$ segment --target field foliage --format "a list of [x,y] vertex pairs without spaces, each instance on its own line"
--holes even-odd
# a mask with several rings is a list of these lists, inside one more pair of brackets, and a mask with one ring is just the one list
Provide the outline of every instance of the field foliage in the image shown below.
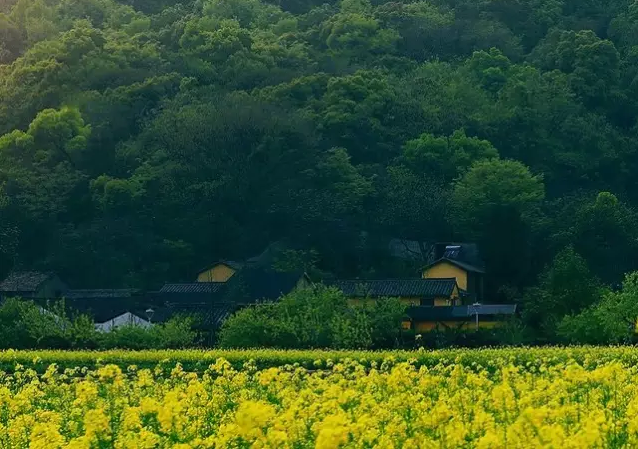
[[201,373],[221,357],[236,369],[242,369],[245,364],[249,363],[261,369],[291,365],[313,370],[322,369],[338,363],[354,361],[367,368],[374,366],[392,366],[406,361],[416,367],[429,367],[459,365],[470,367],[481,367],[492,371],[503,365],[512,364],[523,368],[558,365],[573,362],[590,369],[613,362],[617,362],[627,366],[638,365],[638,348],[630,346],[599,347],[595,346],[574,346],[570,347],[456,349],[407,351],[403,350],[377,351],[342,350],[277,350],[273,349],[211,350],[192,349],[184,350],[154,350],[140,351],[118,350],[96,351],[65,351],[53,350],[19,351],[12,350],[0,351],[0,370],[12,373],[17,365],[43,373],[54,363],[59,369],[82,367],[95,369],[108,364],[116,365],[123,369],[131,365],[143,368],[154,368],[159,365],[168,368],[173,368],[179,363],[185,370]]
[[[13,365],[13,372],[0,375],[0,448],[224,448],[228,447],[327,448],[404,448],[607,447],[636,447],[638,443],[638,369],[636,348],[584,348],[535,349],[417,352],[235,351],[79,352],[2,352],[2,366]],[[49,364],[42,374],[34,369],[54,361],[67,368]]]

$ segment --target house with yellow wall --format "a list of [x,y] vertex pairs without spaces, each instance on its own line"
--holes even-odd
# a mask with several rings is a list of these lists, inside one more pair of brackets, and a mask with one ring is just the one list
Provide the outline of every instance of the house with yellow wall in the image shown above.
[[506,305],[484,304],[484,279],[485,273],[475,244],[444,244],[434,244],[433,261],[421,269],[421,279],[355,280],[337,281],[332,284],[341,289],[350,299],[350,304],[361,304],[385,297],[399,298],[407,307],[403,326],[419,332],[427,332],[433,330],[491,328],[504,324],[504,317],[515,315],[516,305]]
[[422,269],[422,276],[424,279],[433,278],[455,278],[460,289],[465,292],[466,296],[473,301],[484,301],[484,278],[485,272],[481,264],[476,257],[467,257],[464,253],[462,244],[453,244],[444,246],[437,259]]

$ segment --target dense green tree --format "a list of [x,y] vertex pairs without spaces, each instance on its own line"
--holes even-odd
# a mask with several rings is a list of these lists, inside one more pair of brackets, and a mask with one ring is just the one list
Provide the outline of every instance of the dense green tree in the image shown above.
[[573,231],[573,240],[574,244],[581,254],[586,257],[592,267],[596,268],[596,273],[606,282],[616,284],[620,283],[623,275],[631,270],[634,265],[633,259],[638,247],[638,216],[634,210],[618,200],[616,196],[608,192],[601,192],[594,201],[586,205],[576,213]]
[[464,130],[458,130],[448,137],[436,137],[431,134],[424,133],[417,139],[408,141],[404,147],[403,157],[408,165],[417,173],[422,173],[434,179],[441,179],[443,183],[453,181],[458,175],[466,172],[474,162],[498,158],[498,151],[492,146],[490,142],[473,137],[468,137]]
[[22,34],[18,28],[11,20],[11,19],[4,14],[0,14],[0,63],[5,64],[9,63],[16,59],[21,54],[24,44],[23,38]]
[[638,307],[638,275],[635,271],[627,274],[622,284],[622,289],[618,291],[605,291],[600,301],[580,313],[566,316],[560,324],[558,331],[560,336],[572,343],[609,344],[626,344],[635,341],[635,333],[637,325]]
[[544,70],[551,70],[555,69],[569,74],[570,84],[575,93],[585,102],[594,107],[605,105],[611,99],[619,79],[620,57],[612,41],[600,39],[592,30],[570,31],[552,30],[547,36],[534,50],[531,56],[531,60]]
[[298,254],[316,251],[313,264],[322,276],[381,276],[387,273],[414,273],[413,268],[393,267],[386,245],[391,237],[426,242],[457,240],[478,242],[486,265],[490,301],[519,299],[560,250],[571,245],[603,283],[616,286],[625,272],[635,271],[637,190],[633,176],[638,167],[638,45],[635,0],[441,0],[401,3],[378,0],[197,0],[8,0],[0,11],[0,274],[15,266],[59,271],[73,286],[156,286],[167,280],[192,279],[192,272],[213,259],[250,257],[271,242],[285,239]]
[[531,234],[536,219],[538,208],[544,196],[542,177],[532,175],[524,165],[516,161],[500,160],[477,161],[464,176],[455,184],[453,194],[454,226],[458,235],[479,243],[490,275],[487,291],[494,299],[509,300],[514,298],[503,297],[501,287],[509,285],[514,286],[522,286],[530,274],[531,252]]
[[505,208],[512,209],[522,215],[532,212],[540,203],[544,196],[542,177],[531,174],[528,168],[519,162],[506,160],[488,160],[474,163],[467,173],[455,184],[453,198],[458,222],[462,229],[470,229],[487,218],[494,208]]
[[584,258],[574,251],[573,247],[567,247],[556,255],[552,263],[544,269],[539,278],[538,286],[532,287],[526,291],[521,304],[523,308],[522,315],[524,322],[538,330],[543,338],[551,339],[559,322],[567,315],[579,313],[600,300],[602,294],[601,285],[598,280],[591,272]]
[[311,288],[297,290],[283,297],[277,303],[259,304],[243,309],[237,312],[223,324],[219,337],[219,342],[222,347],[240,348],[261,347],[296,348],[388,348],[397,347],[402,335],[401,324],[405,307],[396,299],[382,299],[374,301],[374,305],[364,306],[349,305],[347,297],[337,289],[318,285]]
[[82,170],[82,161],[91,127],[86,125],[76,109],[64,108],[59,110],[46,109],[39,113],[26,132],[17,130],[0,137],[0,179],[4,186],[6,194],[23,208],[32,219],[43,220],[54,220],[75,212],[79,205],[82,186],[86,186],[86,177]]
[[398,83],[394,83],[381,71],[359,71],[352,75],[332,78],[328,82],[325,93],[318,106],[317,117],[320,122],[320,130],[326,143],[336,146],[342,146],[348,149],[355,163],[376,163],[390,160],[397,156],[400,145],[413,135],[414,130],[423,126],[422,114],[417,103],[411,99]]
[[418,174],[403,166],[393,166],[388,168],[386,175],[377,178],[376,191],[376,197],[372,209],[375,224],[383,235],[397,236],[418,241],[436,241],[450,239],[450,192],[426,175]]

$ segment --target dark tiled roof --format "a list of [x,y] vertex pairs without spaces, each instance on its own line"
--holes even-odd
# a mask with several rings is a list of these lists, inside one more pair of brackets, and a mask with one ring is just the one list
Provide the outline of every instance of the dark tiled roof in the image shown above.
[[137,289],[74,289],[72,290],[68,290],[65,294],[65,299],[89,299],[93,298],[97,299],[102,298],[128,298],[141,292]]
[[[464,306],[419,306],[409,307],[406,311],[407,315],[414,320],[421,321],[436,321],[466,319],[475,316],[476,312],[473,305],[468,305]],[[478,316],[484,316],[513,315],[516,311],[516,305],[480,305],[478,308]]]
[[[112,296],[99,296],[109,292],[99,293],[96,292],[94,296],[78,296],[64,299],[64,304],[68,311],[71,315],[84,314],[91,316],[96,323],[104,322],[127,312],[138,314],[134,310],[145,310],[146,296],[141,294],[134,294],[127,289],[118,296],[113,292]],[[140,315],[143,319],[145,315]]]
[[130,307],[119,302],[98,302],[75,301],[70,303],[68,301],[66,304],[68,310],[71,315],[81,314],[91,316],[96,323],[102,323],[130,311]]
[[8,277],[0,284],[0,291],[5,292],[35,292],[41,284],[50,278],[54,274],[50,273],[31,271],[22,271],[20,272],[16,272],[10,273]]
[[260,300],[275,300],[286,294],[291,292],[303,277],[303,273],[296,273],[282,272],[254,267],[246,267],[239,271],[226,282],[226,288],[223,294],[225,298],[228,302],[251,303]]
[[335,281],[332,285],[343,291],[345,295],[353,297],[421,297],[450,297],[452,294],[457,281],[453,278],[447,279],[409,279],[401,280],[397,279],[387,280],[345,280]]
[[439,259],[423,268],[425,269],[429,268],[441,262],[447,262],[453,265],[455,265],[469,272],[484,273],[485,271],[480,267],[461,261],[444,257]]
[[195,283],[173,284],[166,284],[160,289],[160,293],[216,293],[221,291],[226,283],[220,282],[197,282]]

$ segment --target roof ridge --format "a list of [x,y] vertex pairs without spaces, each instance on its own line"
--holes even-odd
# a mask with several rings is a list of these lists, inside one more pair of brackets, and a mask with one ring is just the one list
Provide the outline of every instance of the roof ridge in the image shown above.
[[163,284],[166,285],[184,285],[201,284],[205,285],[206,284],[224,284],[228,282],[224,281],[208,281],[204,282],[198,281],[195,281],[191,282],[167,282]]
[[363,282],[380,281],[386,282],[389,281],[442,281],[457,280],[453,276],[448,278],[394,278],[372,279],[340,279],[328,282],[350,282],[359,281]]

